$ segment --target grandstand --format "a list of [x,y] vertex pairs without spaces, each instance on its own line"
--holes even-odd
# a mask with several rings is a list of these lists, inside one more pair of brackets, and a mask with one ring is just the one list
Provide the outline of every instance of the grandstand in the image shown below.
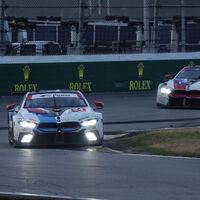
[[44,42],[49,41],[49,46],[52,46],[52,42],[59,43],[58,52],[48,51],[54,54],[88,54],[111,53],[133,53],[182,52],[187,52],[200,51],[200,15],[199,11],[200,5],[199,0],[99,0],[19,0],[1,0],[1,50],[1,55],[19,55],[13,49],[13,43],[23,44],[19,48],[23,47],[27,51],[21,51],[20,55],[32,55],[36,55],[37,51],[35,49],[37,45],[33,42],[30,47],[30,41]]

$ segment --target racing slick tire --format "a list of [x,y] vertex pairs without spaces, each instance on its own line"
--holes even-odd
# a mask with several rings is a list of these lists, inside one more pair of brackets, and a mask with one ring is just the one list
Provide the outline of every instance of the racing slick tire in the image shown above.
[[159,103],[156,103],[156,106],[159,108],[166,108],[168,106],[165,106]]
[[103,144],[104,140],[104,136],[95,144],[98,146],[104,145]]

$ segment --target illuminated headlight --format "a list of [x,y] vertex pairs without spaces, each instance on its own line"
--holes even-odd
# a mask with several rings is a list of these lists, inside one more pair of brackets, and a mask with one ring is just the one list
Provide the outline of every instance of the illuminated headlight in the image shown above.
[[33,135],[29,134],[26,135],[25,134],[21,140],[22,143],[30,143],[33,137]]
[[83,127],[84,125],[85,127],[88,126],[92,126],[96,125],[97,121],[96,119],[92,119],[92,120],[85,121],[81,123]]
[[87,131],[86,136],[89,141],[96,141],[97,139],[96,135],[92,132],[88,132]]
[[20,123],[20,127],[21,126],[24,128],[33,128],[31,129],[35,128],[36,124],[32,122],[22,121],[18,122]]
[[162,87],[161,89],[161,93],[165,94],[169,94],[173,91],[169,88]]

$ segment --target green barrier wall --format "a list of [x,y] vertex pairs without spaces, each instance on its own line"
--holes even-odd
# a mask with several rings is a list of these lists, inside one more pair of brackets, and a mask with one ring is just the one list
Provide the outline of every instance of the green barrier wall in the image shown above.
[[2,96],[11,94],[11,90],[18,92],[39,89],[55,89],[62,88],[80,90],[87,90],[90,92],[106,92],[110,91],[114,92],[118,91],[121,92],[134,91],[132,92],[155,90],[160,82],[164,81],[164,74],[175,74],[183,67],[193,63],[200,64],[200,60],[160,60],[158,61],[126,61],[106,62],[60,63],[45,63],[37,64],[39,63],[16,64],[0,64],[0,95]]

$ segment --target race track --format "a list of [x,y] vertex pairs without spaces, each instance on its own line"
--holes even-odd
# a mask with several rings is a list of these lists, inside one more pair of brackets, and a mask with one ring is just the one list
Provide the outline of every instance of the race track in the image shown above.
[[[133,93],[93,93],[85,94],[91,105],[92,105],[95,100],[102,101],[105,105],[103,110],[97,110],[103,113],[105,126],[104,127],[105,132],[132,131],[154,129],[161,128],[182,127],[195,126],[199,126],[200,122],[200,109],[162,109],[158,108],[155,104],[155,100],[156,96],[155,92],[137,92]],[[7,114],[5,108],[6,105],[14,103],[19,103],[21,99],[18,95],[13,97],[0,97],[0,115],[1,119],[0,123],[0,127],[7,127]]]
[[[141,200],[145,199],[152,200],[158,199],[167,200],[178,200],[182,199],[195,200],[200,200],[200,172],[199,168],[200,164],[200,159],[154,156],[136,155],[132,155],[120,153],[111,153],[91,152],[96,149],[90,148],[90,151],[78,149],[69,149],[47,148],[19,149],[12,148],[8,143],[7,138],[7,130],[1,129],[0,134],[0,192],[20,192],[41,194],[62,195],[75,197],[120,200],[128,199]],[[89,101],[99,100],[104,102],[105,108],[101,111],[104,115],[105,131],[114,133],[119,131],[140,130],[186,126],[198,126],[200,121],[199,116],[200,110],[192,109],[160,109],[155,106],[155,93],[140,93],[134,94],[128,93],[87,94]],[[1,127],[7,127],[5,105],[11,103],[20,102],[20,97],[0,97],[0,103]],[[172,119],[176,121],[166,121]],[[118,122],[121,124],[114,124]]]

